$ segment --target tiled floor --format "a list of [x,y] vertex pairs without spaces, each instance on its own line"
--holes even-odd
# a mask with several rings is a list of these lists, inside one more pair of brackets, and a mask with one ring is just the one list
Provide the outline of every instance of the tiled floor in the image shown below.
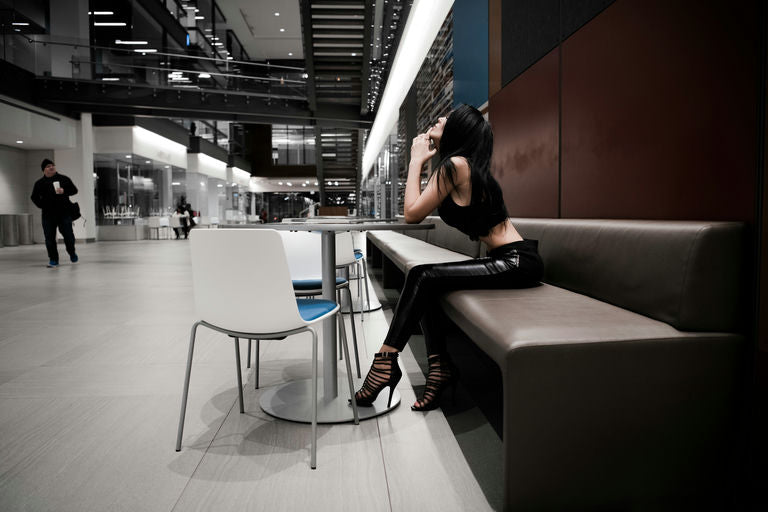
[[[103,242],[77,246],[81,262],[47,270],[43,245],[0,248],[0,511],[81,511],[292,510],[472,511],[491,510],[497,502],[497,489],[478,483],[466,459],[483,460],[483,454],[464,455],[474,428],[456,436],[440,410],[416,414],[407,407],[415,398],[411,383],[423,383],[423,376],[408,349],[401,360],[406,374],[399,386],[404,404],[388,415],[355,425],[347,424],[319,427],[318,470],[309,470],[310,427],[274,419],[260,410],[250,371],[245,386],[246,414],[238,413],[232,341],[217,333],[201,330],[196,349],[182,452],[173,451],[190,327],[195,320],[190,277],[189,244],[183,241],[145,241],[137,242]],[[291,379],[309,377],[310,352],[303,334],[290,341],[262,343],[261,389]],[[365,322],[357,324],[366,369],[387,328],[388,310],[367,313]],[[483,449],[499,449],[498,442]]]

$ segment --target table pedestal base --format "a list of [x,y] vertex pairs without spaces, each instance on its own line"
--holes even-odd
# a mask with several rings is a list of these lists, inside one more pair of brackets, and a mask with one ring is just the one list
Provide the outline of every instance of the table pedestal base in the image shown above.
[[[263,411],[272,416],[286,420],[304,423],[311,423],[312,406],[311,393],[311,379],[295,381],[265,389],[260,398],[260,405]],[[322,397],[323,379],[318,379],[318,423],[341,423],[353,421],[353,412],[348,400],[346,376],[338,379],[339,395],[334,399],[329,401]],[[380,393],[372,407],[358,407],[360,420],[372,418],[385,413],[397,407],[401,399],[399,391],[395,390],[392,397],[391,407],[387,407],[387,401],[390,391],[386,389]],[[355,380],[355,389],[359,388],[362,381]]]

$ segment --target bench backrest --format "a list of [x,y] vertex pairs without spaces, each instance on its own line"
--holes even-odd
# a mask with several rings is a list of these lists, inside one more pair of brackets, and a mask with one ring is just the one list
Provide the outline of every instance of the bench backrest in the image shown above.
[[480,255],[481,246],[480,242],[470,240],[468,236],[462,233],[458,230],[448,225],[437,216],[427,216],[422,223],[434,223],[436,228],[428,230],[422,230],[402,231],[407,235],[446,249],[461,253],[474,258]]
[[539,240],[539,250],[545,265],[545,282],[596,298],[667,323],[680,330],[726,332],[740,332],[744,330],[742,307],[745,288],[745,224],[735,222],[669,221],[566,219],[532,219],[512,218],[512,222],[523,237]]

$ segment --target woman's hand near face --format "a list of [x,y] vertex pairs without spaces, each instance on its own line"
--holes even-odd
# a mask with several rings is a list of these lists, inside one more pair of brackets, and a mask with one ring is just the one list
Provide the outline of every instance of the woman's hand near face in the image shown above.
[[427,133],[419,135],[413,139],[411,150],[411,161],[416,163],[422,165],[437,153],[437,148],[430,149],[430,145],[429,130]]

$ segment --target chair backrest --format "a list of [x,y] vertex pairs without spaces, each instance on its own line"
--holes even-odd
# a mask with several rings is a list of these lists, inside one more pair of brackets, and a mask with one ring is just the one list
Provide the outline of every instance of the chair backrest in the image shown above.
[[300,280],[307,279],[319,279],[322,273],[321,252],[321,234],[318,232],[296,231],[285,231],[281,230],[279,232],[284,244],[288,266],[292,279]]
[[[286,255],[291,273],[292,279],[316,279],[322,275],[322,248],[321,232],[294,231],[286,231],[280,230],[286,249]],[[340,267],[352,264],[356,261],[354,253],[353,240],[350,232],[337,232],[335,239],[336,266]]]
[[277,231],[266,229],[194,229],[190,234],[194,298],[198,316],[207,322],[228,330],[249,333],[279,332],[298,328],[307,324],[299,315],[281,235]]
[[346,232],[336,232],[336,266],[338,267],[350,265],[356,262],[352,233],[344,231]]

